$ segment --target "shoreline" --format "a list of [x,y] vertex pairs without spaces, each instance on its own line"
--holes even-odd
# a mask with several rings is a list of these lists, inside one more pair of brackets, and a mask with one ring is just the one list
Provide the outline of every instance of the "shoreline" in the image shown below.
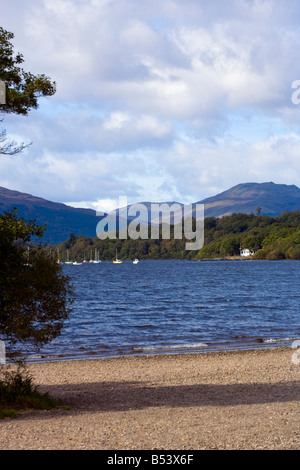
[[18,420],[7,419],[0,421],[0,449],[30,450],[58,449],[131,450],[173,450],[246,449],[300,449],[299,419],[300,399],[300,365],[292,363],[293,348],[268,349],[172,355],[141,356],[52,362],[28,364],[29,371],[40,391],[46,392],[66,405],[49,411],[25,412]]
[[[237,343],[232,343],[231,347],[226,347],[222,348],[217,346],[214,347],[209,344],[199,343],[196,348],[191,345],[176,346],[150,347],[137,347],[130,353],[121,353],[109,355],[97,355],[97,353],[93,351],[80,355],[72,355],[72,354],[63,356],[62,354],[35,355],[29,356],[28,364],[59,362],[66,362],[92,360],[112,359],[136,357],[168,356],[206,354],[228,352],[237,352],[276,349],[285,349],[292,348],[292,344],[300,338],[279,338],[281,339],[259,340],[255,340],[254,344],[237,347]],[[156,352],[150,352],[148,351],[158,351]]]
[[52,364],[63,363],[66,365],[70,362],[80,362],[96,361],[121,360],[136,359],[169,358],[191,356],[203,356],[207,355],[212,356],[214,355],[243,354],[268,351],[290,351],[292,355],[295,350],[292,346],[280,346],[253,347],[246,347],[243,349],[222,349],[197,351],[193,352],[192,351],[184,352],[172,352],[148,354],[144,353],[138,354],[130,354],[107,356],[100,356],[94,355],[70,358],[63,358],[63,356],[53,360],[54,359],[44,357],[42,361],[25,362],[29,367],[40,364]]

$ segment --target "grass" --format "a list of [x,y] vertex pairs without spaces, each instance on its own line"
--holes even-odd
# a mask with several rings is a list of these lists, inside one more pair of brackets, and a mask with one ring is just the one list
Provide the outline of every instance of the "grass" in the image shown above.
[[0,419],[7,418],[5,417],[14,418],[18,417],[21,411],[30,410],[49,410],[61,404],[54,400],[46,393],[39,392],[33,382],[33,380],[24,366],[17,366],[17,370],[10,371],[7,369],[2,372],[0,379]]

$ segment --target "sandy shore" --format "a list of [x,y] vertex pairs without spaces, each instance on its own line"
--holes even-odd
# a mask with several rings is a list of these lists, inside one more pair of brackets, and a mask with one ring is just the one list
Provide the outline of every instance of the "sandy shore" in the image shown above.
[[69,408],[62,407],[49,411],[27,412],[16,420],[8,419],[0,420],[0,449],[73,449],[146,450],[253,449],[300,449],[300,366],[292,363],[293,349],[269,350],[189,355],[159,356],[30,364],[30,370],[41,391],[48,391],[50,395],[64,402]]

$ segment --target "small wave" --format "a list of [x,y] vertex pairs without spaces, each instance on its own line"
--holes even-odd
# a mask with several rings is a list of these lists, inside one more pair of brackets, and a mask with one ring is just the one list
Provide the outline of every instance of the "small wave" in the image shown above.
[[205,343],[195,343],[193,344],[186,344],[162,346],[142,347],[133,347],[133,350],[142,351],[153,351],[166,350],[185,349],[191,349],[203,347],[207,347],[209,345]]
[[134,325],[131,327],[135,328],[148,329],[157,329],[158,327],[158,326],[150,324],[146,324],[144,325]]
[[282,305],[276,305],[272,306],[268,305],[263,305],[247,304],[249,305],[244,305],[243,308],[248,309],[257,309],[274,310],[286,310],[286,306]]
[[275,343],[280,342],[293,341],[299,338],[291,338],[287,337],[289,338],[276,338],[278,339],[272,338],[262,340],[262,342],[267,343]]

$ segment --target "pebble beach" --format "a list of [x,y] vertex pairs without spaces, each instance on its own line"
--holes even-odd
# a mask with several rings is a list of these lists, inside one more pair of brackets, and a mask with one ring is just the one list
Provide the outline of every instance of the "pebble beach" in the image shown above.
[[249,450],[253,449],[282,450],[300,450],[300,364],[296,364],[291,360],[295,350],[291,348],[277,349],[178,355],[129,357],[29,364],[28,368],[39,390],[60,401],[62,405],[48,411],[26,411],[16,419],[4,419],[0,421],[0,450],[217,450]]

